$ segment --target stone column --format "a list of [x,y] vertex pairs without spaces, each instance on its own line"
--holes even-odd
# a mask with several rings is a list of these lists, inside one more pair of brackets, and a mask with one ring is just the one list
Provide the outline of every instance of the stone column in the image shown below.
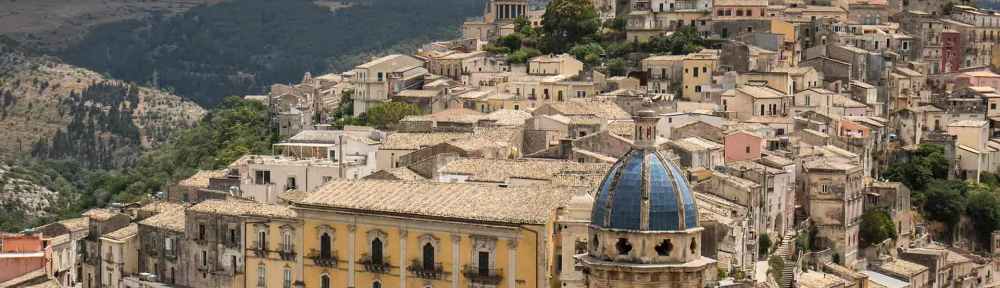
[[516,239],[508,239],[507,242],[509,250],[508,251],[508,262],[509,260],[508,268],[509,270],[507,279],[509,288],[516,288],[516,265],[517,261],[516,256],[517,245],[518,243]]
[[462,276],[461,274],[460,259],[460,248],[461,236],[456,234],[457,235],[452,235],[452,243],[453,263],[452,274],[453,288],[459,288],[459,281]]
[[402,229],[404,230],[400,230],[400,254],[399,258],[400,276],[399,274],[400,282],[400,288],[406,288],[406,274],[407,270],[406,263],[406,251],[408,230]]
[[349,276],[348,287],[355,287],[355,237],[356,225],[350,224],[348,225],[349,235],[349,251],[348,264]]

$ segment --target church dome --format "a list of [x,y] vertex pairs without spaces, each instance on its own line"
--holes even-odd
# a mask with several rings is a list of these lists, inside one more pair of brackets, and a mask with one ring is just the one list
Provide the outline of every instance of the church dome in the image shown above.
[[654,150],[632,149],[615,163],[596,194],[591,220],[592,225],[599,228],[644,231],[675,231],[699,227],[695,200],[688,183],[678,168],[669,160]]
[[633,147],[616,162],[595,193],[595,199],[591,214],[591,225],[597,228],[642,231],[677,231],[699,227],[696,203],[692,191],[686,178],[679,168],[657,150],[656,140],[658,115],[650,109],[645,109],[634,116],[636,127]]

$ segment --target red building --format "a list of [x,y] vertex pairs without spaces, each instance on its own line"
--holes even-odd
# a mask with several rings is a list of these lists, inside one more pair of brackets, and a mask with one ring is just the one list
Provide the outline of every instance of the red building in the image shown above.
[[49,238],[43,238],[42,233],[34,233],[32,234],[6,234],[0,235],[0,282],[10,280],[29,273],[44,269],[44,274],[49,275],[48,265],[46,265],[51,256],[51,249],[48,245]]
[[961,34],[957,31],[952,29],[946,29],[941,32],[941,37],[942,49],[941,53],[942,63],[941,73],[949,73],[953,71],[956,71],[960,68],[962,56]]

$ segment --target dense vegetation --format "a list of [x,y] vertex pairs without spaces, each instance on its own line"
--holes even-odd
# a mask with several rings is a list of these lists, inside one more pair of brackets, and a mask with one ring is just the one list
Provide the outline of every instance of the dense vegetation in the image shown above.
[[[911,189],[911,204],[922,216],[931,221],[930,230],[938,235],[941,240],[950,241],[968,239],[979,245],[988,245],[990,233],[1000,229],[1000,182],[995,174],[984,172],[980,175],[980,184],[969,180],[948,180],[949,171],[952,160],[945,156],[943,149],[940,145],[925,143],[903,161],[891,163],[884,172],[885,178],[902,183]],[[970,235],[957,235],[962,224],[972,226],[965,230]]]
[[466,17],[480,15],[484,1],[452,0],[370,0],[333,12],[308,0],[245,0],[195,8],[175,17],[152,16],[146,19],[131,20],[99,27],[74,46],[59,53],[61,58],[73,64],[129,81],[167,88],[206,107],[217,105],[225,96],[263,93],[269,84],[296,82],[307,70],[315,75],[324,72],[341,72],[370,59],[374,51],[412,53],[420,43],[457,37],[460,25]]
[[49,207],[53,216],[28,223],[22,215],[18,215],[19,208],[16,203],[6,205],[0,214],[0,229],[11,231],[55,220],[76,217],[86,209],[104,206],[112,202],[130,202],[155,193],[168,183],[190,176],[200,169],[220,169],[246,153],[267,154],[273,141],[268,125],[269,121],[267,107],[259,102],[242,100],[236,97],[229,97],[206,115],[201,124],[181,134],[155,150],[143,154],[135,166],[120,173],[112,173],[101,170],[86,169],[86,165],[75,159],[38,162],[16,168],[0,177],[0,181],[8,181],[15,178],[28,180],[60,193],[62,201]]

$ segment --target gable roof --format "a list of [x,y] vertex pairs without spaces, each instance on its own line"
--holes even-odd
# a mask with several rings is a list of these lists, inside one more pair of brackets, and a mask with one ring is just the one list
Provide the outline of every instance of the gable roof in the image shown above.
[[440,183],[425,181],[340,180],[334,180],[317,189],[304,199],[294,203],[296,207],[307,206],[370,212],[381,214],[397,214],[480,222],[488,222],[512,224],[542,224],[547,222],[555,209],[567,205],[571,197],[575,194],[573,189],[534,186],[530,187],[502,187],[495,185],[447,183]]

